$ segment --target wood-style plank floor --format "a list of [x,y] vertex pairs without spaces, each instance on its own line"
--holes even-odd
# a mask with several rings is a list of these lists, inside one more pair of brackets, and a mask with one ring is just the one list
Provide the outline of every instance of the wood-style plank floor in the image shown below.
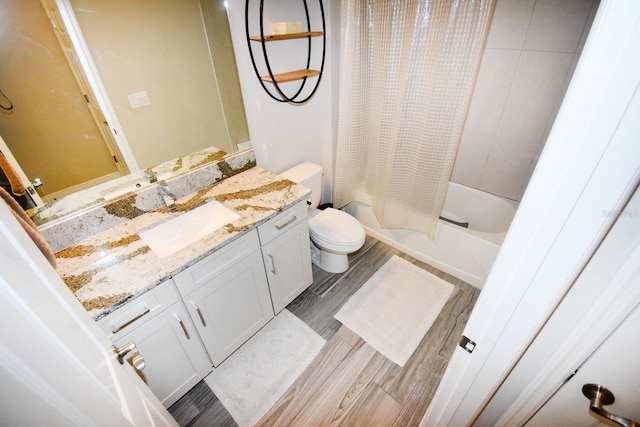
[[[431,401],[480,291],[466,283],[442,272],[368,236],[362,249],[350,257],[350,270],[341,274],[329,274],[315,267],[313,271],[314,283],[286,308],[327,340],[322,350],[289,390],[260,422],[260,426],[417,426]],[[394,254],[400,256],[456,286],[447,303],[417,349],[403,368],[399,367],[379,353],[332,317],[352,295]],[[205,383],[201,383],[170,408],[170,412],[182,426],[232,426],[236,424]]]

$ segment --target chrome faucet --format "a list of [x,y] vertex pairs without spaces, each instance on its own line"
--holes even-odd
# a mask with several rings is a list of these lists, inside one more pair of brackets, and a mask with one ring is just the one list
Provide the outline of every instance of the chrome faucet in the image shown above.
[[159,181],[160,194],[161,194],[164,200],[166,207],[172,212],[176,212],[177,208],[175,204],[176,198],[174,194],[170,190],[168,186],[165,181]]
[[150,183],[154,183],[158,181],[156,173],[149,167],[144,172],[145,177],[148,179]]

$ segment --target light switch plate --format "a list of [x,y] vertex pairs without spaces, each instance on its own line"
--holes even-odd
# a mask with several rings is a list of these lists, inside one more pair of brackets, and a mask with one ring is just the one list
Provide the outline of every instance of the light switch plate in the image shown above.
[[132,108],[137,108],[149,105],[151,104],[147,91],[142,91],[135,93],[129,94],[128,97],[130,104]]

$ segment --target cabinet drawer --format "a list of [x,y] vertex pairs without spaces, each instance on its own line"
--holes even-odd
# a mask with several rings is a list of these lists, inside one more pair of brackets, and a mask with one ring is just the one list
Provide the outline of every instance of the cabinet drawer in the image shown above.
[[118,339],[141,324],[157,316],[161,311],[179,301],[180,298],[175,288],[170,280],[166,280],[151,290],[141,295],[97,322],[103,331],[114,341]]
[[176,275],[174,279],[179,292],[182,296],[186,296],[208,281],[212,278],[217,276],[256,250],[259,246],[259,242],[256,230],[252,230],[211,255]]
[[308,217],[308,213],[306,201],[302,201],[297,204],[285,210],[272,219],[258,227],[258,231],[260,239],[261,246],[263,246],[283,233],[294,227]]

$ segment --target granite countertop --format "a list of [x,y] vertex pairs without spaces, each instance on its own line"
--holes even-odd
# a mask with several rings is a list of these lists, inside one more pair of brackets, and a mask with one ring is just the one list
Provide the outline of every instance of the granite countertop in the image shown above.
[[[136,217],[81,241],[56,253],[58,273],[94,319],[98,320],[139,295],[212,253],[309,195],[310,190],[259,167],[254,167],[176,201],[178,212],[171,212],[163,207]],[[137,233],[204,204],[211,199],[215,199],[236,210],[242,217],[165,258],[158,257],[139,237]]]

